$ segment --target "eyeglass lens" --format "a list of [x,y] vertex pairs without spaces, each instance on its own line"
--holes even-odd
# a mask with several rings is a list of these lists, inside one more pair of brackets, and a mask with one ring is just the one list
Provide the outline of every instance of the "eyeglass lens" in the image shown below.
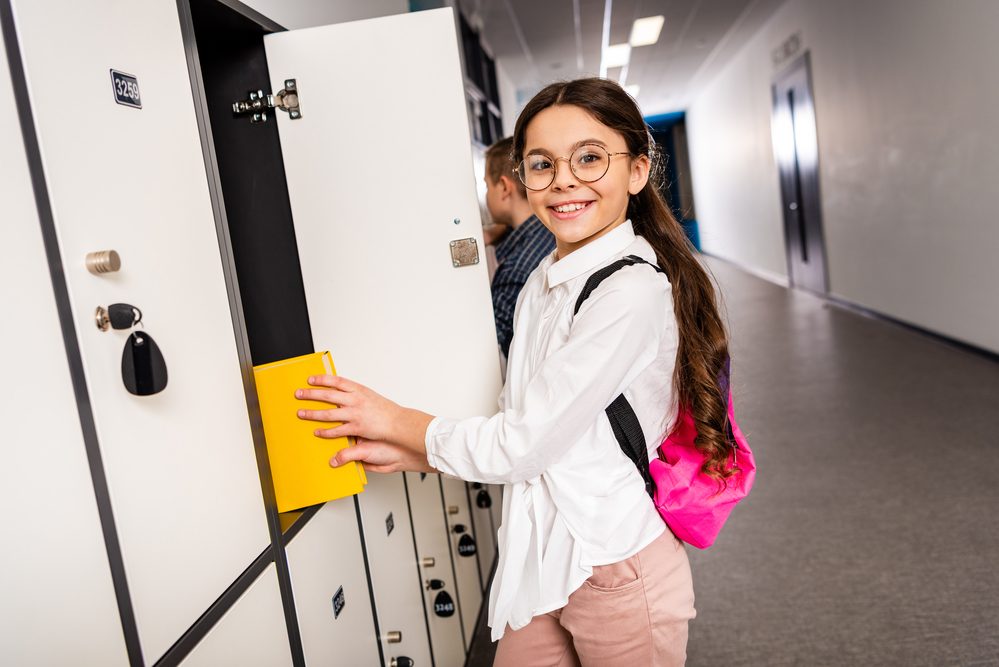
[[[610,158],[608,152],[600,146],[592,145],[583,145],[576,149],[569,158],[570,169],[577,179],[583,182],[592,182],[600,179],[605,175],[609,167]],[[530,154],[521,163],[518,170],[518,174],[526,187],[532,190],[544,190],[554,181],[556,173],[556,164],[558,159],[545,155],[537,154]]]

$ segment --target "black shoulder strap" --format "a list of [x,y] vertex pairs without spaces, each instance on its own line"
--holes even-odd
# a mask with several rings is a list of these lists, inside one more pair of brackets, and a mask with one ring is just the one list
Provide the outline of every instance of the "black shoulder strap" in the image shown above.
[[[605,410],[616,438],[623,452],[636,466],[642,476],[649,496],[654,497],[655,487],[650,473],[648,455],[643,431],[634,410],[622,393]],[[638,264],[647,264],[665,275],[666,273],[662,268],[635,255],[629,255],[602,268],[589,277],[575,304],[573,315],[578,312],[583,303],[598,286],[608,277],[622,268]]]
[[600,284],[611,275],[624,267],[639,264],[645,264],[653,268],[660,273],[667,274],[664,270],[656,264],[651,263],[635,255],[629,255],[610,264],[597,271],[588,278],[575,304],[573,315],[577,314],[583,303]]

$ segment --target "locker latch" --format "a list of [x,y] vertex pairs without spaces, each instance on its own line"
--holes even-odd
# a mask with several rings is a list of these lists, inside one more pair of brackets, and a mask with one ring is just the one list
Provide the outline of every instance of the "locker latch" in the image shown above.
[[267,110],[276,108],[286,111],[292,120],[300,119],[302,115],[299,103],[296,79],[287,79],[284,83],[284,88],[275,94],[265,93],[261,90],[249,91],[247,100],[237,101],[232,104],[233,116],[240,116],[249,115],[252,123],[267,122]]

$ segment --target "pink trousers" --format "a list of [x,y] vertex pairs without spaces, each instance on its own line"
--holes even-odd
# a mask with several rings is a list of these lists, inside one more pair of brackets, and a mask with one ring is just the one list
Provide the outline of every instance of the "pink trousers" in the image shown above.
[[688,560],[683,544],[667,529],[664,534],[637,554],[621,562],[593,568],[593,574],[570,598],[563,608],[534,618],[526,627],[514,632],[508,627],[497,648],[494,667],[671,667],[685,664],[689,620],[695,617],[693,588]]

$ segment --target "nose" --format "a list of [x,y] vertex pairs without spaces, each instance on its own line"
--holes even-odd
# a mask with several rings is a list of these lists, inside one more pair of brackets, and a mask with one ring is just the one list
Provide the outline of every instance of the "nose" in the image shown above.
[[[570,166],[570,158],[560,157],[555,159],[554,166],[556,173],[551,188],[557,191],[563,191],[573,189],[578,185],[578,181]],[[559,162],[565,160],[565,165],[560,167]]]

